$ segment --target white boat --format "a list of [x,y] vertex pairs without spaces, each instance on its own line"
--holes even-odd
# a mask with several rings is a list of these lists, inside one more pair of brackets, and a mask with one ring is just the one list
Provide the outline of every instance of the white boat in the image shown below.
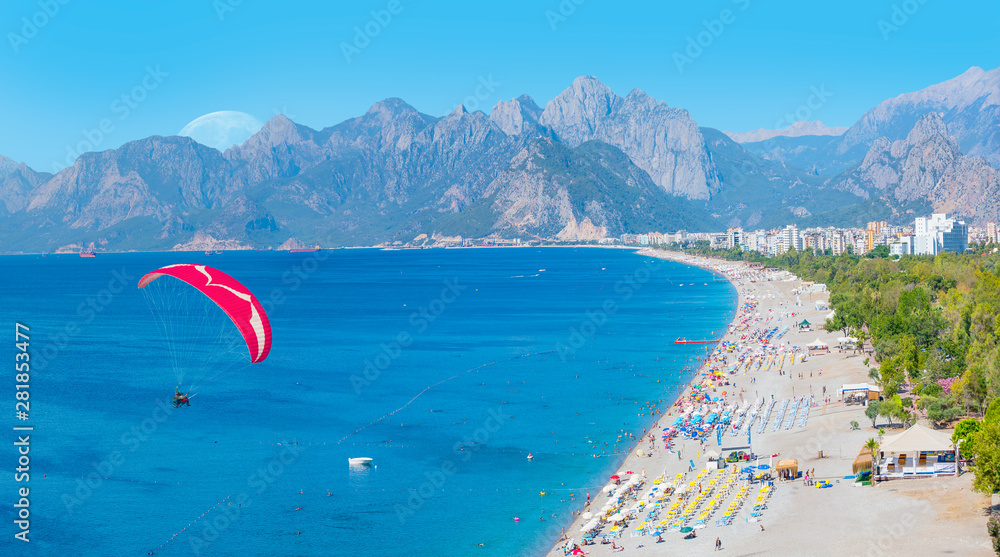
[[367,457],[357,457],[355,458],[349,458],[349,466],[370,466],[374,459]]

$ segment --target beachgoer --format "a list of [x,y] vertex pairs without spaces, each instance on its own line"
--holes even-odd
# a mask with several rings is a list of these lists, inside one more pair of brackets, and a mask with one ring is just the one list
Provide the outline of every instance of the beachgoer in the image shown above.
[[718,536],[715,543],[715,549],[716,551],[721,550],[722,544],[721,545],[721,540]]
[[761,523],[760,525],[760,531],[762,532],[764,531],[764,527]]

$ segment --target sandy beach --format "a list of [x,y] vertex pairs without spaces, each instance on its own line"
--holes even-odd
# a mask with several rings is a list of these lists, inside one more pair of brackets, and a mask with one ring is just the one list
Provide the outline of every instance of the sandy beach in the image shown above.
[[[703,267],[726,277],[739,291],[738,313],[725,336],[676,404],[662,414],[652,433],[640,439],[618,472],[620,486],[613,481],[581,508],[572,526],[548,555],[561,557],[576,545],[589,555],[701,555],[715,552],[717,538],[723,551],[732,555],[893,555],[906,553],[987,556],[992,554],[985,528],[989,498],[971,491],[972,474],[898,480],[858,488],[851,478],[853,462],[867,439],[878,436],[861,405],[844,405],[839,392],[844,384],[869,382],[865,356],[837,346],[842,333],[821,329],[830,311],[816,301],[827,302],[830,294],[785,272],[757,270],[743,263],[714,260],[655,250],[643,250],[643,254]],[[676,436],[668,448],[660,433],[680,421],[721,419],[725,411],[740,425],[737,435],[729,424],[719,445],[715,432],[702,441]],[[753,474],[772,474],[779,460],[796,459],[799,472],[811,471],[808,485],[804,479],[746,482],[742,470],[750,465],[769,466]],[[751,420],[751,448],[759,460],[732,464],[715,471],[707,456],[747,450],[747,423]],[[808,355],[807,345],[818,339],[830,345],[829,353]],[[582,545],[583,527],[597,524],[591,544]],[[697,537],[687,540],[679,525],[693,528]],[[798,322],[810,321],[810,330],[799,331]],[[706,374],[711,369],[721,370],[712,382]],[[815,488],[815,482],[830,482],[829,488]],[[902,428],[887,429],[886,435],[902,432]],[[857,421],[860,429],[852,430],[851,421]]]

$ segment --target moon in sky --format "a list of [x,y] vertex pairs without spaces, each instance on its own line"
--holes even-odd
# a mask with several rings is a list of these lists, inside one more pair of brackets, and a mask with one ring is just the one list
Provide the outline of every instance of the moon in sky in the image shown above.
[[189,137],[204,145],[223,151],[235,145],[240,145],[261,129],[263,124],[249,114],[236,111],[218,111],[201,116],[187,124],[177,135]]

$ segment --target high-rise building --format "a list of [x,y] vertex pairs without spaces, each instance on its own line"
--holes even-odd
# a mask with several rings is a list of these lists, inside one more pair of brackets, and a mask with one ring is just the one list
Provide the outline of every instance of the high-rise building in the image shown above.
[[780,242],[781,252],[785,252],[794,247],[797,250],[802,250],[803,248],[798,228],[794,225],[788,225],[783,229],[781,230],[779,244]]
[[843,234],[839,232],[835,232],[832,236],[831,241],[831,247],[833,255],[839,255],[845,252],[847,243],[846,242]]
[[727,241],[726,245],[728,249],[732,249],[734,246],[745,244],[745,240],[743,236],[743,232],[742,228],[737,227],[735,228],[729,228],[727,231]]
[[986,228],[986,234],[988,242],[1000,242],[997,235],[998,231],[997,223],[993,222],[988,222]]
[[942,251],[948,251],[958,253],[964,252],[968,246],[968,227],[964,221],[947,218],[946,214],[932,214],[932,217],[919,217],[915,219],[915,233],[912,246],[914,255],[935,255]]

